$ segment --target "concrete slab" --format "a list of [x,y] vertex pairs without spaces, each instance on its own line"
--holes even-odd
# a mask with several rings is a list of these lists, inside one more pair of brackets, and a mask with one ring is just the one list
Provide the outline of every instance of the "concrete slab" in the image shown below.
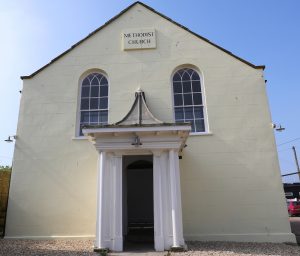
[[132,255],[143,256],[163,256],[167,255],[168,252],[167,251],[163,252],[156,252],[154,249],[154,244],[152,243],[136,243],[126,242],[126,243],[124,247],[124,252],[112,252],[107,255],[114,256],[128,256]]
[[144,251],[145,252],[141,251],[127,251],[125,252],[114,252],[107,254],[110,256],[129,256],[133,255],[140,256],[166,256],[168,252],[160,252],[152,251],[154,252]]

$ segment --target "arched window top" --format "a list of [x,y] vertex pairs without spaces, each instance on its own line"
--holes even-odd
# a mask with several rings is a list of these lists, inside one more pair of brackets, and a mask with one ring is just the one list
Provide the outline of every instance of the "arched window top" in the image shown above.
[[188,81],[192,80],[196,81],[200,81],[200,77],[198,73],[194,70],[190,68],[183,68],[185,69],[181,69],[176,72],[173,77],[173,82]]
[[108,82],[105,76],[99,73],[92,73],[90,74],[86,77],[84,79],[82,83],[83,86],[98,85],[108,85]]
[[182,68],[175,72],[172,79],[173,87],[174,104],[175,120],[176,123],[189,122],[192,126],[192,132],[205,132],[205,126],[204,107],[202,94],[201,81],[200,77],[197,71],[191,68]]
[[108,120],[108,91],[109,87],[108,85],[108,81],[105,75],[97,72],[93,72],[84,77],[81,83],[80,104],[80,122],[79,135],[83,135],[82,132],[82,126],[87,125],[102,125],[107,124]]

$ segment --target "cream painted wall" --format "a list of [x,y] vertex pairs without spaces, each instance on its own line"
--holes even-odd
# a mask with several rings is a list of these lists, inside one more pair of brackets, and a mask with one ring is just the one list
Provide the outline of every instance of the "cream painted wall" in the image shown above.
[[[109,79],[109,124],[118,121],[128,112],[134,99],[134,92],[139,87],[145,91],[147,102],[152,112],[158,119],[173,123],[172,95],[170,79],[174,69],[185,64],[196,66],[202,75],[206,98],[208,118],[211,135],[190,136],[182,161],[180,159],[184,234],[187,240],[277,241],[295,241],[290,229],[284,198],[262,71],[253,68],[227,54],[138,4],[117,19],[32,78],[24,80],[15,151],[6,230],[6,237],[93,237],[95,232],[96,210],[96,176],[97,154],[92,144],[86,140],[73,139],[76,133],[77,102],[79,81],[83,74],[89,70],[96,69],[105,71]],[[121,30],[131,28],[155,28],[157,33],[157,49],[125,51],[121,50]]]

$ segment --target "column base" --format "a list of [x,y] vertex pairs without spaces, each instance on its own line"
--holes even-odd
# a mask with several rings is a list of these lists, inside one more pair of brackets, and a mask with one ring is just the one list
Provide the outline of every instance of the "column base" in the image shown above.
[[120,237],[115,237],[112,241],[112,248],[111,246],[112,251],[116,252],[120,252],[123,251],[123,236],[118,236]]
[[95,246],[93,251],[99,253],[108,253],[109,251],[109,249],[107,248],[95,248]]
[[173,246],[175,247],[171,247],[170,250],[172,252],[181,252],[185,251],[184,248],[185,247],[179,246]]
[[162,236],[155,236],[154,239],[154,245],[155,251],[164,251],[164,237]]

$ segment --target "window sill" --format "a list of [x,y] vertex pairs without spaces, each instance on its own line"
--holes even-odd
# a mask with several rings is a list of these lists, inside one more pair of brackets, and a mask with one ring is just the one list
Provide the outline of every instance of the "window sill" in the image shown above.
[[89,139],[85,136],[76,136],[72,137],[72,140],[85,140]]
[[191,132],[190,135],[193,136],[211,136],[214,134],[211,132]]

